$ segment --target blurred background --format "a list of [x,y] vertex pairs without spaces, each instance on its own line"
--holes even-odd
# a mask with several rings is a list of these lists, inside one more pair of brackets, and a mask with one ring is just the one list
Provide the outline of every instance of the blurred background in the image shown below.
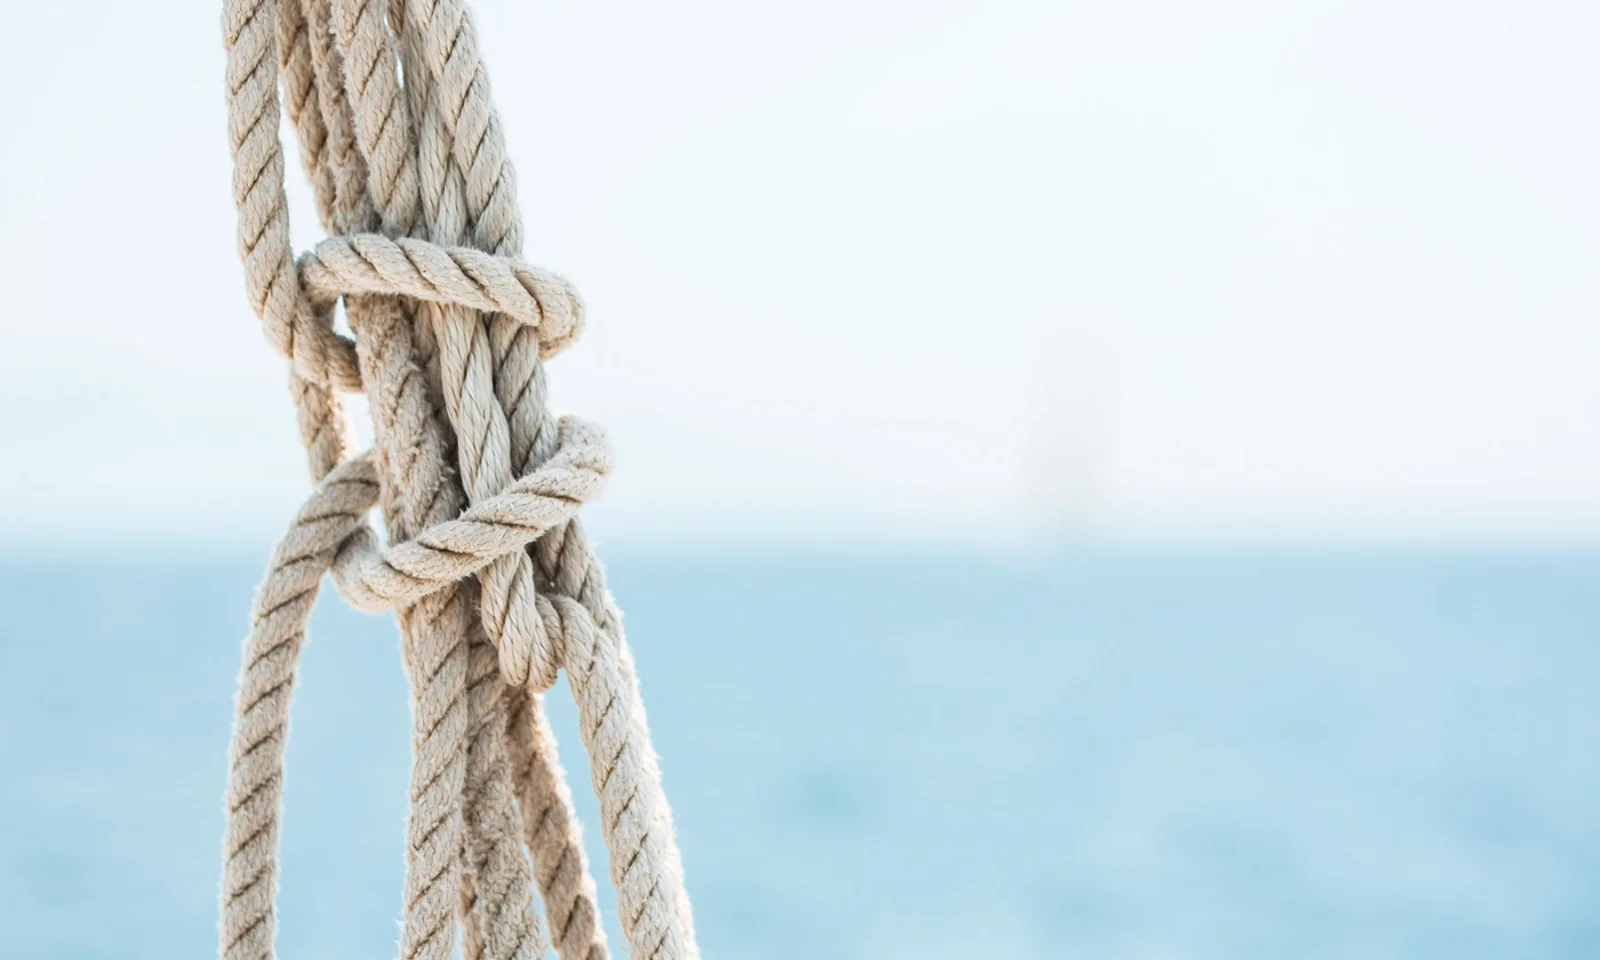
[[[1575,2],[1129,2],[479,3],[480,38],[520,179],[529,260],[571,277],[590,307],[584,339],[550,367],[556,402],[608,428],[619,464],[605,499],[585,510],[629,624],[708,957],[1593,957],[1600,949],[1600,282],[1599,6]],[[247,305],[233,240],[218,5],[98,3],[17,8],[0,78],[10,95],[0,197],[0,450],[0,942],[17,957],[139,957],[212,950],[231,690],[254,583],[307,486],[280,360]],[[390,955],[397,932],[408,742],[407,691],[391,620],[353,615],[330,592],[314,618],[289,754],[280,948],[295,958]],[[309,195],[290,163],[297,247],[320,239]],[[583,768],[569,701],[553,696],[570,769]]]

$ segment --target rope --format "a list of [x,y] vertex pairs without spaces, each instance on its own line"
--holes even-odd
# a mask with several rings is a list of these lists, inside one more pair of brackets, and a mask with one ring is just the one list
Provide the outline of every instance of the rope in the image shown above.
[[[677,846],[619,613],[575,515],[603,486],[612,462],[603,433],[578,418],[550,413],[543,363],[572,342],[582,327],[582,303],[564,279],[523,263],[514,177],[468,12],[456,0],[225,0],[223,20],[238,240],[249,298],[272,345],[289,359],[291,392],[315,489],[275,551],[255,604],[244,651],[230,760],[220,953],[231,960],[274,957],[276,864],[288,711],[306,621],[324,574],[360,610],[396,612],[413,696],[413,756],[400,956],[419,958],[509,958],[542,957],[548,944],[532,891],[539,890],[552,941],[563,960],[602,960],[608,955],[571,798],[539,696],[564,672],[576,702],[628,953],[637,960],[693,960],[699,956]],[[327,239],[296,260],[289,245],[279,102],[293,126]],[[365,392],[373,418],[374,448],[352,455],[341,392]],[[353,336],[336,334],[332,316],[342,300]],[[380,506],[388,547],[364,518]]]

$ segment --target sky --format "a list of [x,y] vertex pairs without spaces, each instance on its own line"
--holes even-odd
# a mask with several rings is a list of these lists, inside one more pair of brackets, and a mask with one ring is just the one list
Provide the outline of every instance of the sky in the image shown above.
[[[584,512],[604,539],[643,543],[1020,543],[1084,536],[1117,540],[1594,541],[1600,534],[1600,62],[1591,55],[1600,7],[1579,2],[1003,2],[620,3],[482,1],[475,8],[494,91],[519,173],[529,260],[569,276],[589,304],[585,336],[550,366],[556,403],[608,428],[618,463],[608,493]],[[0,344],[0,544],[259,544],[281,529],[307,491],[283,370],[247,305],[234,245],[217,4],[26,4],[0,72],[11,134],[0,156],[0,273],[8,298]],[[295,244],[320,239],[308,193],[290,164]]]

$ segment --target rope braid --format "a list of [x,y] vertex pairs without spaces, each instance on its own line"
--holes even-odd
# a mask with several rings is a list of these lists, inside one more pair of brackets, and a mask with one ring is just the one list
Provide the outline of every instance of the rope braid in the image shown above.
[[[290,359],[290,387],[315,488],[276,550],[256,600],[244,653],[230,762],[220,953],[231,960],[274,957],[276,858],[290,695],[305,625],[324,573],[358,609],[396,611],[413,692],[413,758],[401,957],[447,960],[461,937],[462,956],[510,960],[543,956],[546,944],[531,890],[542,892],[552,940],[563,960],[602,960],[607,953],[572,803],[539,695],[565,670],[578,707],[629,955],[664,960],[698,958],[676,844],[620,618],[575,518],[579,506],[598,495],[612,466],[604,435],[579,419],[549,412],[543,363],[570,343],[582,327],[582,303],[564,279],[522,263],[514,180],[468,12],[458,0],[224,0],[223,28],[239,245],[249,297],[272,345]],[[290,250],[279,124],[279,84],[322,224],[333,236],[296,262]],[[373,418],[374,450],[352,457],[340,392],[365,391]],[[386,549],[364,517],[379,504],[389,535]],[[353,337],[336,334],[331,317],[342,299]]]

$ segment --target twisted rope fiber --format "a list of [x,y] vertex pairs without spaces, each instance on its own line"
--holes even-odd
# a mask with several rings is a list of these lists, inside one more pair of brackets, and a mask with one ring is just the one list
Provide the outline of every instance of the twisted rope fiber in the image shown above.
[[[606,703],[627,735],[613,742],[597,740],[604,731],[597,725],[585,731],[595,785],[601,794],[603,823],[624,931],[636,955],[698,955],[677,848],[627,649],[599,567],[576,524],[570,524],[535,546],[544,576],[556,592],[580,600],[586,616],[607,628],[596,636],[615,649],[603,659],[604,671],[567,670],[578,702]],[[474,244],[510,256],[520,249],[520,217],[516,210],[514,177],[477,49],[476,32],[460,0],[406,0],[406,24],[421,49],[418,59],[429,68],[421,83],[414,84],[424,115],[419,128],[420,186],[437,240],[447,241],[469,229]],[[509,421],[512,464],[524,472],[552,454],[556,431],[544,403],[546,389],[538,354],[527,329],[498,319],[490,324],[496,394]],[[531,641],[539,684],[554,682],[553,651],[538,648],[545,631],[534,630],[519,637],[508,633],[501,647],[503,670],[516,677],[522,669],[520,646]],[[507,601],[486,612],[485,626],[493,634],[496,614],[532,594],[519,589],[521,570],[509,585]],[[497,442],[486,445],[482,470],[505,472]],[[440,342],[448,407],[451,388],[450,354]],[[490,413],[488,438],[498,441],[498,421]],[[460,458],[464,475],[474,467],[464,449]],[[463,197],[469,224],[464,228],[459,218]],[[543,610],[535,624],[551,620]],[[495,593],[486,588],[486,609]]]
[[[408,825],[405,955],[441,954],[449,948],[450,891],[464,882],[454,855],[465,833],[462,810],[456,800],[471,774],[462,754],[469,737],[466,681],[467,648],[462,635],[468,620],[470,599],[447,590],[401,615],[401,624],[417,701],[414,716],[415,757],[411,793],[413,813]],[[359,351],[364,368],[387,369],[395,374],[371,376],[371,398],[380,459],[390,473],[385,509],[392,537],[400,539],[431,520],[447,519],[459,509],[462,497],[447,473],[444,434],[428,413],[428,401],[409,369],[408,323],[394,313],[393,305],[368,296],[348,301],[351,323],[369,349]],[[365,159],[358,149],[342,81],[344,56],[330,36],[333,11],[327,0],[311,0],[304,8],[311,30],[308,39],[335,186],[333,229],[370,228],[379,220],[367,192]]]
[[[680,860],[619,615],[575,517],[578,507],[599,493],[612,462],[602,434],[576,418],[550,415],[542,363],[572,341],[581,327],[581,302],[563,279],[518,262],[520,232],[513,178],[467,10],[452,0],[235,0],[225,0],[223,21],[238,238],[248,294],[272,345],[290,359],[291,389],[315,489],[275,552],[256,602],[244,654],[231,759],[220,950],[228,958],[272,958],[277,837],[289,700],[306,621],[324,572],[361,609],[398,611],[413,690],[414,752],[401,956],[447,958],[459,936],[465,957],[535,957],[545,949],[530,887],[543,894],[554,944],[564,960],[599,960],[607,954],[570,796],[538,695],[564,668],[576,700],[630,956],[669,959],[698,957]],[[279,124],[279,81],[322,222],[335,235],[296,262],[290,251]],[[340,391],[366,391],[374,420],[375,450],[352,458]],[[363,517],[379,503],[390,535],[386,550]],[[333,305],[343,298],[353,338],[333,332]]]
[[[544,952],[537,920],[529,908],[532,880],[525,857],[517,847],[510,750],[505,726],[509,688],[499,678],[487,631],[494,621],[485,618],[470,647],[468,687],[470,727],[464,813],[463,861],[466,867],[458,889],[465,956],[511,957]],[[416,164],[395,132],[409,129],[407,102],[398,96],[395,45],[375,5],[340,4],[336,31],[340,48],[346,52],[348,88],[353,92],[354,121],[363,154],[369,162],[371,193],[380,201],[385,228],[396,232],[417,228]],[[444,399],[438,348],[428,321],[417,326],[418,340],[430,345],[427,365],[430,391],[437,402]],[[571,942],[583,955],[604,954],[597,926],[583,943]],[[533,756],[532,763],[560,771],[553,754]],[[580,840],[574,831],[568,839],[582,863]],[[405,26],[405,11],[393,7],[389,14]],[[488,597],[497,597],[493,577],[485,577]],[[413,82],[426,75],[423,71],[412,70]],[[506,648],[502,630],[493,638]],[[592,894],[592,879],[581,892]],[[551,904],[558,916],[562,904]],[[576,295],[568,297],[576,311]],[[518,646],[530,643],[524,634]]]
[[[458,797],[465,777],[460,747],[465,730],[460,704],[464,679],[460,634],[466,621],[464,606],[449,594],[401,618],[411,672],[417,681],[417,758],[414,766],[407,876],[427,875],[441,891],[454,886],[455,851],[461,833]],[[392,534],[398,537],[423,514],[439,511],[447,518],[459,504],[442,501],[449,493],[439,471],[426,468],[443,464],[438,438],[414,417],[399,419],[384,414],[415,406],[414,376],[374,377],[373,410],[381,448],[418,451],[405,475],[414,493],[432,486],[434,496],[409,496],[410,503],[422,506],[407,512],[394,496],[385,504]],[[332,197],[319,196],[319,208],[341,223],[366,222],[371,219],[350,139],[339,87],[321,83],[318,100],[327,132],[327,155],[335,165]],[[259,956],[271,954],[270,911],[271,897],[236,903],[235,873],[246,874],[256,864],[240,861],[238,845],[230,834],[223,930],[224,955]],[[360,359],[376,367],[388,366],[402,372],[405,361],[404,327],[395,325],[393,316],[373,310],[380,304],[364,299],[349,303],[352,327],[381,334]],[[417,918],[438,932],[444,929],[431,905],[444,901],[444,896],[417,896],[408,878],[408,926]],[[330,43],[313,41],[308,48],[314,70],[323,78],[338,72]],[[324,5],[310,10],[312,23],[325,25],[328,13]],[[296,118],[303,140],[309,126],[305,104],[301,104],[302,115]],[[267,861],[257,872],[270,877],[274,850],[266,849]],[[236,736],[236,754],[251,748],[245,733]],[[256,932],[248,941],[240,936],[240,928]],[[262,593],[270,594],[275,569]],[[276,795],[270,812],[276,816]],[[255,13],[247,25],[258,24]],[[314,186],[324,182],[313,174]]]
[[[527,836],[550,917],[552,937],[563,957],[602,957],[605,952],[594,902],[594,884],[587,867],[570,800],[543,713],[519,690],[507,688],[506,705],[511,745],[516,757],[517,790]],[[511,456],[524,473],[551,454],[556,429],[544,406],[544,385],[538,351],[529,349],[530,339],[501,322],[491,327],[495,388],[510,423]],[[420,137],[421,186],[435,230],[450,236],[460,232],[450,225],[462,215],[463,177],[442,145],[441,104],[429,69],[407,70],[406,100],[425,131]],[[426,44],[418,24],[446,24],[450,29],[429,31],[434,44],[445,38],[455,63],[475,62],[470,23],[462,14],[440,17],[432,7],[408,13],[399,0],[390,7],[391,22],[402,22],[402,42],[411,63],[424,63]],[[435,347],[427,357],[430,380],[447,403],[445,379],[449,373],[451,395],[461,390],[463,341],[481,348],[482,340],[452,337],[464,328],[441,330],[440,339],[432,336],[442,317],[436,313],[419,325],[419,343]],[[537,629],[512,636],[515,646],[502,643],[504,653],[540,645],[549,661],[550,643]],[[492,409],[472,408],[479,425],[469,435],[487,429],[490,441],[502,438]],[[526,570],[518,569],[487,595],[493,598],[507,595],[506,587],[526,587]],[[515,676],[532,667],[528,653],[507,661]],[[473,470],[478,459],[463,453],[463,470]],[[541,684],[553,680],[553,666],[540,670]],[[491,610],[484,627],[493,631],[497,619]],[[500,172],[501,182],[509,182],[509,165]],[[440,350],[449,350],[452,360],[447,366]],[[489,469],[505,470],[504,461],[490,464]],[[489,448],[497,454],[505,449],[495,442]],[[394,109],[393,104],[382,104],[382,113]],[[452,410],[460,419],[459,401]],[[499,243],[501,252],[515,249]],[[525,603],[529,591],[519,591]]]
[[470,247],[444,247],[411,238],[394,238],[372,233],[337,237],[324,240],[297,262],[301,280],[313,304],[325,312],[339,297],[358,294],[398,294],[437,304],[459,304],[504,315],[535,329],[541,357],[551,358],[576,338],[581,320],[581,307],[576,294],[563,278],[507,257],[496,257]]

